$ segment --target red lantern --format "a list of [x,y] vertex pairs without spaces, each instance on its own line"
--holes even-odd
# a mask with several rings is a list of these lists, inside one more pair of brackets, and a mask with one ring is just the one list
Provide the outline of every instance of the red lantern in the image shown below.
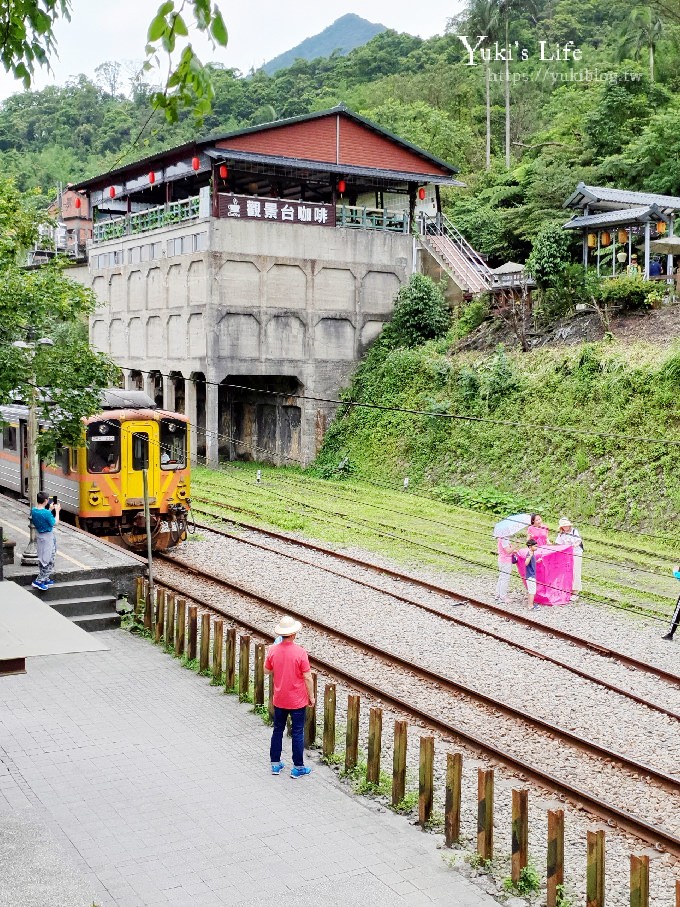
[[80,209],[82,203],[80,197],[76,197],[74,202],[74,206],[76,209]]
[[192,168],[194,171],[198,171],[200,168],[200,159],[197,157],[193,157],[191,162]]
[[228,169],[226,165],[221,165],[219,168],[219,174],[220,178],[225,179],[228,177]]
[[116,191],[115,187],[111,186],[108,191],[109,196],[112,200],[114,197],[115,199]]
[[426,197],[426,190],[423,186],[418,189],[418,197],[421,201],[425,199]]
[[155,182],[156,178],[155,176],[155,172],[151,171],[148,175],[148,181],[152,186]]
[[345,193],[346,187],[346,183],[344,180],[340,180],[337,185],[337,188],[341,195]]

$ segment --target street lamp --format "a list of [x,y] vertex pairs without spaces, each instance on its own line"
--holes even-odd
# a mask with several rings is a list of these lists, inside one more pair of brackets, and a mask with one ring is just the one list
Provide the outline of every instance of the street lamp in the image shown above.
[[[39,487],[39,464],[37,447],[38,433],[36,382],[34,366],[34,358],[38,347],[49,347],[54,346],[54,342],[49,338],[41,338],[34,342],[20,340],[12,343],[13,348],[25,351],[29,362],[29,377],[30,391],[28,404],[27,435],[26,442],[28,458],[28,488],[29,508],[35,506]],[[38,559],[35,530],[29,515],[29,542],[22,555],[21,562],[24,566],[38,566]]]

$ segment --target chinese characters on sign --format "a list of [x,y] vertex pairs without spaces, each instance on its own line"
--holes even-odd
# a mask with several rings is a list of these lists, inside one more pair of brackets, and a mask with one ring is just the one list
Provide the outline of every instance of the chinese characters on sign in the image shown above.
[[219,217],[229,219],[243,219],[308,224],[319,226],[335,226],[335,206],[326,204],[278,199],[268,199],[227,194],[219,194]]

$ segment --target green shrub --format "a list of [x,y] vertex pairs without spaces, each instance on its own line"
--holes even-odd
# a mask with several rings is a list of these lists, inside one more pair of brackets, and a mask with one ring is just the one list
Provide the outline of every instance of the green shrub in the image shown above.
[[487,318],[489,314],[489,302],[487,297],[480,297],[472,300],[464,307],[456,325],[456,335],[460,338],[468,335],[483,323]]
[[526,263],[526,269],[534,278],[539,289],[546,289],[555,285],[570,263],[570,238],[560,226],[549,226],[541,230],[534,241],[532,250]]
[[450,312],[440,286],[429,277],[419,274],[413,274],[407,285],[402,286],[396,297],[394,313],[391,321],[383,331],[383,337],[390,346],[414,347],[445,335],[450,325]]
[[622,311],[643,311],[652,307],[658,299],[659,292],[655,284],[643,280],[641,276],[623,275],[603,282],[600,291],[600,298],[603,303],[609,306],[619,306]]

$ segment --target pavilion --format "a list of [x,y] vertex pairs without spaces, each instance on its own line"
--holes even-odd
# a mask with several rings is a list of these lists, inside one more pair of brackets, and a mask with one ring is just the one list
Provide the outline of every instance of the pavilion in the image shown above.
[[[680,208],[680,197],[586,185],[582,182],[565,202],[563,207],[580,210],[562,228],[581,231],[584,267],[595,266],[598,274],[615,276],[625,272],[638,248],[642,249],[641,271],[646,280],[650,275],[650,258],[657,242],[663,238],[673,238],[675,219]],[[673,274],[673,253],[667,255],[667,274]]]

